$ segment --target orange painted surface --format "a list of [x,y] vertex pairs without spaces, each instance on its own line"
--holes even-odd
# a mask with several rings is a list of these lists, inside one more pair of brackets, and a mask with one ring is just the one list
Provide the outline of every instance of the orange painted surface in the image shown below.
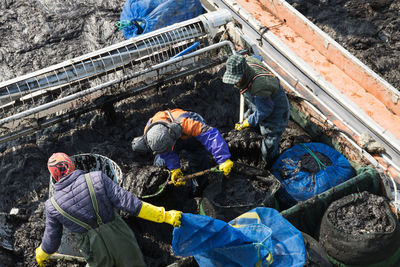
[[[269,0],[262,1],[265,5],[255,1],[238,0],[236,1],[265,26],[269,27],[271,32],[276,36],[287,46],[314,69],[359,107],[383,128],[389,131],[400,140],[400,116],[394,115],[394,110],[390,105],[389,107],[393,112],[387,108],[388,102],[381,100],[376,96],[369,92],[371,86],[378,92],[385,92],[387,94],[385,89],[378,90],[375,80],[375,85],[371,84],[371,78],[362,75],[359,69],[358,69],[337,50],[333,49],[328,52],[331,54],[329,58],[319,51],[327,50],[321,47],[323,43],[317,34],[313,34],[310,28],[300,27],[296,28],[297,32],[288,26],[304,24],[300,19],[288,14],[288,11],[274,1],[275,5],[271,5]],[[271,8],[275,9],[274,13],[279,13],[281,17],[286,19],[286,23],[273,29],[273,26],[279,24],[280,20],[267,11],[266,7],[267,3]],[[357,80],[350,78],[358,75],[361,78]],[[300,34],[309,36],[307,41]],[[342,64],[336,65],[332,62],[341,62]],[[400,112],[396,104],[396,109]]]
[[400,115],[400,103],[396,103],[392,101],[392,92],[383,84],[370,74],[364,70],[361,66],[353,62],[353,60],[349,58],[339,50],[337,46],[333,44],[328,44],[322,36],[303,21],[297,15],[287,8],[278,0],[260,0],[259,2],[263,9],[270,10],[271,14],[277,17],[281,20],[285,19],[288,26],[309,43],[329,60],[335,64],[350,77],[362,86],[365,90],[373,95],[383,103],[389,109],[395,114]]

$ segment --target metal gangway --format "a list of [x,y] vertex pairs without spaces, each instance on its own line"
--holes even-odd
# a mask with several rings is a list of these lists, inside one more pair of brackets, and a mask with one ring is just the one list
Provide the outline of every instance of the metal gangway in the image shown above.
[[19,77],[0,83],[0,133],[0,144],[34,132],[38,130],[79,115],[103,105],[107,102],[111,103],[123,99],[141,91],[155,86],[163,82],[175,79],[221,63],[231,54],[236,52],[233,45],[230,41],[220,41],[221,35],[225,32],[224,26],[233,19],[231,15],[227,10],[222,10],[204,14],[196,18],[172,25],[107,47]]

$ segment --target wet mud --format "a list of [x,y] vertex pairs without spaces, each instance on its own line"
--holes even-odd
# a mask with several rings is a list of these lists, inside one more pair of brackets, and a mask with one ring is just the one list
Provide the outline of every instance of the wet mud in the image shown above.
[[121,186],[126,190],[130,192],[136,196],[140,198],[140,197],[147,196],[155,194],[159,191],[159,187],[166,183],[170,178],[169,172],[166,168],[155,166],[144,166],[140,167],[138,166],[135,170],[133,165],[131,172],[125,176],[122,182]]
[[[306,154],[299,162],[300,166],[300,170],[308,173],[312,175],[318,173],[321,169],[320,165],[314,157],[310,154]],[[331,166],[332,162],[329,157],[319,152],[313,152],[316,157],[323,165],[324,166]]]
[[233,168],[229,178],[213,175],[212,181],[204,190],[201,201],[201,212],[211,217],[219,219],[227,222],[248,211],[256,207],[274,207],[274,196],[280,185],[279,181],[267,170],[253,167],[242,163],[237,163],[239,166]]
[[[319,164],[316,160],[313,155],[307,153],[296,163],[292,158],[286,158],[282,160],[285,163],[279,171],[280,175],[282,179],[289,179],[301,171],[309,173],[311,175],[318,173],[321,169]],[[315,156],[319,159],[320,162],[326,166],[331,166],[332,162],[329,157],[319,152],[313,152]]]
[[249,179],[240,175],[232,175],[229,180],[224,183],[223,184],[221,192],[217,194],[214,200],[217,203],[222,206],[226,206],[249,205],[254,205],[261,204],[265,198],[264,194],[268,189],[264,184],[259,181]]
[[[46,166],[47,160],[52,153],[61,151],[71,155],[86,153],[96,153],[114,160],[122,170],[124,180],[121,184],[125,189],[138,196],[150,194],[168,178],[168,172],[163,168],[152,166],[154,155],[134,153],[131,148],[131,141],[133,137],[141,135],[148,118],[161,109],[178,107],[197,112],[202,115],[209,124],[218,128],[226,138],[234,156],[237,152],[237,159],[255,166],[263,166],[259,149],[260,135],[256,130],[239,132],[233,129],[238,113],[239,96],[232,93],[234,89],[222,83],[221,78],[224,69],[217,68],[186,79],[175,84],[168,84],[114,104],[116,119],[110,121],[108,113],[101,110],[94,111],[46,129],[42,129],[33,135],[24,137],[0,146],[0,185],[0,211],[8,213],[13,207],[25,210],[25,216],[18,220],[9,220],[8,225],[13,232],[9,241],[13,246],[13,250],[0,249],[1,261],[8,266],[35,266],[34,250],[40,244],[44,229],[44,201],[48,198],[49,176]],[[172,228],[168,225],[149,222],[125,214],[121,214],[135,233],[148,266],[166,266],[181,259],[173,255],[171,248]],[[175,209],[194,213],[198,213],[198,201],[191,197],[187,189],[174,187],[169,184],[160,196],[147,199],[145,201],[171,209]],[[291,122],[282,139],[281,148],[286,149],[295,144],[297,140],[304,141],[304,133],[299,126]],[[60,260],[52,262],[50,266],[84,266],[81,264]],[[186,166],[185,159],[182,157],[182,165]],[[244,141],[250,136],[250,142]],[[252,159],[247,161],[247,156]],[[254,197],[259,199],[259,194]]]
[[[158,167],[152,166],[154,155],[134,153],[131,148],[132,137],[141,135],[148,118],[161,109],[178,107],[197,112],[202,115],[209,124],[216,127],[226,136],[242,134],[233,129],[238,113],[239,95],[233,94],[233,88],[222,83],[221,78],[224,69],[216,68],[188,78],[175,84],[168,84],[114,104],[116,120],[108,120],[108,113],[101,110],[94,111],[42,130],[32,135],[0,145],[0,185],[0,211],[7,213],[14,207],[24,210],[24,216],[17,220],[9,220],[8,225],[12,231],[9,241],[13,246],[13,250],[0,249],[2,263],[12,262],[14,264],[4,266],[36,266],[34,255],[35,248],[40,245],[45,223],[43,202],[48,198],[49,176],[46,166],[47,160],[52,153],[61,151],[71,155],[86,153],[96,153],[107,157],[115,161],[121,169],[124,179],[122,186],[127,190],[139,196],[151,193],[168,178],[168,172]],[[126,214],[121,214],[135,233],[146,260],[149,266],[165,266],[181,259],[173,255],[171,248],[172,229],[169,225],[152,223]],[[198,200],[191,197],[187,189],[168,185],[160,196],[147,199],[145,201],[171,209],[175,209],[194,213],[198,213]],[[246,143],[240,152],[240,145],[236,145],[238,155],[245,161],[249,148],[253,159],[249,164],[255,166],[261,166],[260,151]],[[288,129],[289,135],[284,134],[282,144],[293,145],[295,139],[302,139],[304,132],[294,123],[290,123]],[[81,264],[60,260],[52,262],[50,266],[84,266]],[[252,135],[256,136],[254,143],[261,141],[256,130]],[[243,142],[244,136],[240,142],[227,138],[231,144]],[[182,165],[186,164],[182,157]],[[295,134],[301,138],[294,138]]]
[[323,0],[316,0],[312,1],[302,0],[286,0],[295,8],[330,36],[361,61],[382,77],[400,91],[400,71],[398,67],[400,60],[400,37],[398,33],[400,26],[400,21],[399,17],[400,9],[400,0],[341,0],[337,1]]
[[34,1],[14,0],[1,0],[0,5],[0,33],[2,37],[0,43],[0,81],[10,79],[66,60],[124,40],[122,33],[115,32],[114,22],[118,20],[121,12],[124,1],[110,0],[38,0]]
[[260,152],[261,148],[262,136],[257,129],[249,128],[239,131],[233,130],[223,135],[223,136],[227,143],[232,157],[232,160],[242,162],[246,164],[252,165],[256,167],[263,168],[266,166],[261,157]]
[[386,212],[386,208],[384,204],[387,200],[380,196],[374,195],[368,192],[363,192],[356,200],[347,204],[347,205],[334,207],[335,203],[332,204],[332,210],[328,215],[329,221],[340,230],[348,234],[355,235],[359,235],[375,233],[384,233],[393,232],[395,226],[389,218],[390,218]]

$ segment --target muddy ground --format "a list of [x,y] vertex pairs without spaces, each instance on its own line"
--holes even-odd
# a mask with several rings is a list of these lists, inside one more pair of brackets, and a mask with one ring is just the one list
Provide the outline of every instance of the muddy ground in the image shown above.
[[[128,190],[138,195],[153,192],[154,188],[142,186],[152,184],[157,184],[167,175],[160,168],[150,166],[153,160],[152,155],[135,154],[131,148],[131,141],[134,136],[141,135],[147,119],[161,109],[178,107],[197,112],[203,116],[209,124],[216,127],[222,132],[230,147],[233,159],[259,167],[263,165],[259,153],[260,137],[256,132],[246,131],[240,133],[231,131],[238,117],[239,94],[233,94],[232,88],[220,82],[223,70],[216,69],[209,72],[205,72],[175,84],[166,85],[141,94],[130,99],[115,104],[115,115],[100,110],[89,113],[0,146],[0,212],[9,213],[12,208],[19,208],[18,214],[10,216],[0,215],[4,219],[9,231],[1,241],[0,256],[1,266],[35,266],[34,251],[40,243],[44,228],[44,202],[48,197],[49,175],[46,167],[47,159],[52,153],[61,151],[71,155],[83,153],[97,153],[113,159],[121,168],[126,181],[123,185]],[[114,31],[114,22],[118,20],[123,1],[111,0],[39,0],[33,1],[11,0],[0,0],[0,82],[80,55],[123,40],[122,34]],[[165,266],[179,260],[171,251],[172,226],[152,223],[123,214],[123,217],[133,229],[149,266]],[[183,189],[179,189],[169,186],[161,196],[146,200],[151,203],[189,212],[197,212],[197,202],[193,198],[183,201],[176,196],[187,196]],[[281,142],[281,151],[299,143],[311,141],[309,137],[291,120]],[[54,262],[49,266],[84,266],[63,261]],[[193,265],[193,260],[186,260],[187,265]],[[141,180],[151,176],[153,180],[145,181]],[[13,249],[4,249],[10,244]]]
[[362,192],[357,200],[341,207],[340,205],[344,205],[341,203],[332,203],[332,211],[327,215],[330,222],[342,232],[352,235],[358,235],[378,233],[392,233],[395,227],[387,213],[386,205],[388,200],[380,196],[374,195],[368,192]]
[[[264,192],[267,192],[268,188],[260,188],[264,185],[245,177],[232,174],[228,181],[224,184],[223,189],[218,193],[214,199],[215,202],[222,206],[229,206],[257,204],[261,204],[264,197]],[[242,190],[237,190],[240,188]]]
[[[297,164],[296,169],[288,168],[294,165],[295,163],[293,159],[287,158],[281,159],[285,164],[279,171],[280,175],[282,179],[287,179],[291,178],[299,172],[302,171],[313,175],[319,172],[321,168],[319,164],[315,159],[313,155],[306,153],[303,158],[299,160]],[[319,152],[313,152],[316,157],[320,160],[324,166],[331,166],[332,162],[329,157]]]
[[[188,78],[184,81],[148,91],[115,104],[115,119],[111,120],[106,116],[110,114],[102,111],[94,111],[79,117],[42,130],[31,136],[24,137],[0,146],[0,166],[1,186],[0,211],[8,212],[14,207],[21,209],[21,218],[11,218],[8,224],[12,229],[11,242],[14,248],[13,252],[2,249],[0,253],[4,263],[9,266],[35,266],[34,250],[40,243],[44,228],[43,202],[48,198],[49,175],[46,166],[47,159],[53,152],[62,151],[71,155],[83,153],[96,153],[111,158],[120,166],[127,181],[122,185],[135,194],[143,194],[148,188],[141,188],[145,183],[141,179],[154,179],[155,184],[166,178],[167,173],[157,167],[150,167],[153,161],[152,155],[134,153],[131,148],[131,142],[134,137],[142,134],[147,119],[161,109],[178,107],[197,112],[202,115],[209,124],[218,128],[229,140],[230,147],[234,143],[243,143],[248,133],[231,132],[238,117],[238,94],[233,94],[232,88],[222,83],[221,76],[224,70],[218,68]],[[148,222],[123,214],[125,219],[135,232],[149,266],[165,266],[179,260],[171,251],[172,226]],[[188,196],[187,191],[168,186],[162,196],[145,200],[156,205],[162,205],[169,209],[177,209],[187,212],[197,212],[197,202]],[[280,145],[282,150],[305,140],[306,135],[295,123],[291,122]],[[250,150],[253,159],[261,156],[253,147],[261,139],[255,131],[255,141],[246,142],[247,145],[233,153],[235,160],[244,161]],[[60,261],[55,266],[71,266],[71,264]],[[263,164],[259,161],[253,160],[254,166]],[[235,136],[236,142],[232,139],[228,136]]]
[[398,33],[400,26],[400,0],[302,0],[286,0],[293,6],[315,24],[374,71],[399,90],[400,90],[400,69],[398,68],[400,61],[400,37]]

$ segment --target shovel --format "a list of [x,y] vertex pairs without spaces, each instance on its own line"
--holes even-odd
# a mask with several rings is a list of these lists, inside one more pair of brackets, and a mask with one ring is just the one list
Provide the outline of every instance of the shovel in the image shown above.
[[[193,178],[206,174],[210,172],[222,172],[224,171],[219,171],[217,167],[213,167],[213,168],[208,169],[185,176],[178,179],[178,181],[186,181]],[[140,198],[143,199],[154,197],[160,195],[165,189],[168,184],[173,184],[173,182],[168,180],[170,179],[170,175],[167,180],[163,184],[159,185],[158,189],[154,194],[141,196]]]
[[[182,182],[198,177],[211,172],[223,173],[223,171],[218,169],[217,167],[212,167],[212,168],[201,171],[191,174],[184,176],[178,179],[177,182]],[[173,182],[171,181],[169,181],[168,184],[173,184]]]

